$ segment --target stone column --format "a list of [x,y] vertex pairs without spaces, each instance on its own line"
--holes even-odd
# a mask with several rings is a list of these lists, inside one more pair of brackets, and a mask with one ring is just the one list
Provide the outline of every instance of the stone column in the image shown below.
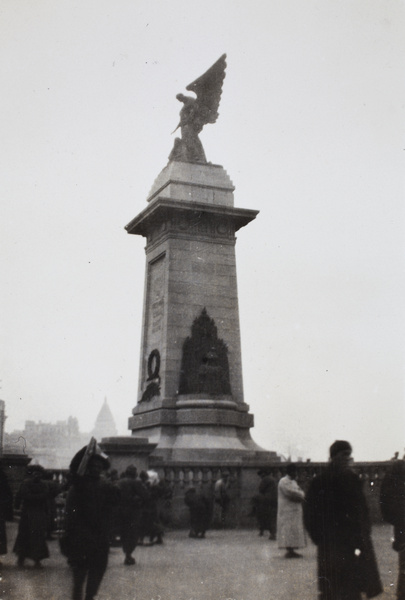
[[253,220],[259,211],[234,208],[232,183],[222,166],[172,161],[158,176],[149,195],[147,208],[126,226],[128,233],[146,237],[146,271],[138,398],[128,425],[134,435],[145,436],[158,445],[152,455],[163,457],[167,461],[225,459],[241,460],[265,452],[252,441],[249,430],[253,425],[253,416],[244,402],[235,253],[235,232]]

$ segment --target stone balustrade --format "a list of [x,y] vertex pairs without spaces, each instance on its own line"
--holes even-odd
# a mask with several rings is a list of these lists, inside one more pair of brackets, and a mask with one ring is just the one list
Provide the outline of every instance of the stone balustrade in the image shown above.
[[[230,477],[230,486],[229,491],[231,502],[228,514],[227,527],[256,527],[256,522],[252,512],[251,499],[257,492],[260,481],[257,471],[263,468],[269,469],[277,481],[284,475],[288,462],[265,464],[229,466],[214,464],[204,467],[192,465],[173,466],[169,465],[161,466],[155,465],[151,466],[171,490],[172,494],[169,507],[166,500],[166,517],[169,513],[168,527],[179,528],[188,528],[189,516],[188,509],[184,502],[185,492],[192,486],[212,493],[216,481],[221,478],[224,472],[228,472]],[[381,484],[387,470],[392,464],[391,460],[384,462],[357,462],[353,464],[353,469],[364,482],[364,489],[369,507],[371,518],[374,523],[379,523],[382,519],[379,506],[379,499]],[[307,490],[310,482],[328,463],[296,462],[298,472],[297,480],[302,489]],[[218,507],[214,507],[213,527],[220,526]],[[55,475],[60,474],[59,470]]]
[[[207,467],[193,466],[168,466],[157,468],[159,475],[173,489],[172,510],[174,522],[185,526],[188,511],[184,506],[184,495],[188,488],[195,487],[210,490],[225,470],[230,474],[230,491],[232,498],[232,512],[229,516],[229,525],[234,527],[239,526],[244,527],[255,526],[255,521],[251,514],[251,499],[257,492],[260,480],[256,472],[261,468],[266,467],[271,471],[277,481],[284,475],[287,463],[275,463],[266,465],[227,467],[216,465]],[[385,462],[359,462],[353,464],[353,469],[364,482],[364,489],[369,507],[372,521],[376,523],[381,521],[381,515],[379,507],[379,499],[381,483],[388,468],[392,464],[389,460]],[[297,482],[306,491],[311,480],[325,467],[327,463],[309,463],[296,463],[298,471]]]

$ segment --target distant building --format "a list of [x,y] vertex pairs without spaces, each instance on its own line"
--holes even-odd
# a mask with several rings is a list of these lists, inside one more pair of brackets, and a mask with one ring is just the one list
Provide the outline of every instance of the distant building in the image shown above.
[[[80,432],[77,418],[71,416],[65,421],[58,421],[54,423],[37,422],[30,420],[25,422],[24,430],[17,430],[10,433],[4,433],[4,452],[12,454],[24,454],[32,458],[33,462],[41,465],[47,469],[63,470],[69,468],[70,461],[76,452],[89,442],[91,435],[99,441],[103,438],[117,435],[114,419],[106,399],[96,419],[95,426],[91,433]],[[0,400],[0,420],[2,406]]]
[[31,457],[35,463],[40,464],[45,468],[56,469],[67,469],[73,456],[88,440],[88,434],[80,433],[77,418],[69,417],[67,421],[59,421],[55,424],[42,422],[26,421],[24,429],[5,434],[5,451],[11,453],[22,453]]
[[104,403],[96,419],[95,425],[93,431],[92,429],[91,435],[96,438],[97,441],[101,441],[102,438],[107,437],[112,437],[117,435],[117,431],[114,419],[105,397]]
[[63,445],[65,441],[78,441],[80,438],[78,419],[70,416],[67,421],[57,421],[56,424],[46,423],[41,422],[37,423],[33,421],[26,421],[25,426],[25,434],[30,443],[36,447],[41,446],[57,447],[59,445]]

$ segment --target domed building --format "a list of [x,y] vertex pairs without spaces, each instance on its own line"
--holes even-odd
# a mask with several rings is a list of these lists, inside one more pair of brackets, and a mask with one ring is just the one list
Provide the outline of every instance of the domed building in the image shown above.
[[98,415],[96,419],[95,425],[93,431],[92,429],[91,435],[96,438],[97,441],[101,441],[104,437],[112,437],[117,435],[117,431],[113,415],[108,405],[106,397]]

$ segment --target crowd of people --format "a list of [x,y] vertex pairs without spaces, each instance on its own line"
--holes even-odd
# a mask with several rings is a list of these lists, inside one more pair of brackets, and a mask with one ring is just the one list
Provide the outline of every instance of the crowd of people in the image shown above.
[[[138,544],[163,544],[162,505],[170,504],[171,488],[153,471],[138,473],[135,465],[129,465],[121,475],[110,470],[109,460],[93,438],[90,443],[79,451],[71,461],[68,481],[60,483],[47,479],[44,469],[38,465],[28,466],[26,477],[14,498],[4,472],[0,470],[0,554],[7,554],[7,540],[5,522],[13,519],[13,508],[20,513],[17,536],[13,548],[17,558],[17,568],[24,568],[26,560],[33,561],[35,568],[42,569],[42,560],[49,557],[48,541],[51,537],[57,514],[57,502],[63,502],[63,534],[59,539],[61,553],[65,555],[72,572],[72,600],[94,600],[107,567],[110,547],[119,543],[123,551],[124,565],[135,565],[134,551]],[[307,534],[317,547],[319,600],[361,600],[363,592],[369,599],[383,592],[372,541],[370,516],[360,477],[351,469],[352,449],[347,441],[336,441],[330,448],[330,459],[327,467],[311,480],[304,493],[297,481],[297,466],[292,463],[287,464],[284,475],[277,480],[268,468],[258,470],[259,481],[257,493],[252,496],[252,514],[256,515],[260,536],[268,530],[270,540],[277,540],[278,548],[284,550],[286,559],[303,558],[297,550],[305,548]],[[232,478],[228,470],[223,470],[221,478],[212,486],[189,487],[185,492],[184,501],[189,510],[190,521],[189,538],[204,538],[212,523],[216,509],[220,527],[226,527],[228,510],[231,503]],[[394,527],[394,550],[399,554],[399,572],[397,586],[397,600],[405,600],[405,461],[395,458],[382,483],[380,501],[382,518]]]
[[72,600],[84,600],[94,600],[107,567],[110,547],[118,541],[123,551],[125,565],[135,565],[134,550],[138,544],[162,544],[163,538],[162,512],[159,508],[159,501],[169,501],[171,491],[154,471],[143,471],[138,475],[136,467],[130,464],[120,476],[109,471],[110,463],[93,438],[89,444],[81,449],[72,459],[67,480],[60,482],[48,479],[45,470],[39,465],[28,465],[26,476],[14,498],[5,473],[0,469],[0,555],[8,553],[5,521],[12,521],[16,511],[19,515],[18,532],[12,549],[17,557],[17,568],[24,569],[27,560],[32,561],[35,569],[43,569],[42,561],[50,556],[48,544],[56,525],[59,530],[59,544],[61,553],[65,556],[72,572]]

